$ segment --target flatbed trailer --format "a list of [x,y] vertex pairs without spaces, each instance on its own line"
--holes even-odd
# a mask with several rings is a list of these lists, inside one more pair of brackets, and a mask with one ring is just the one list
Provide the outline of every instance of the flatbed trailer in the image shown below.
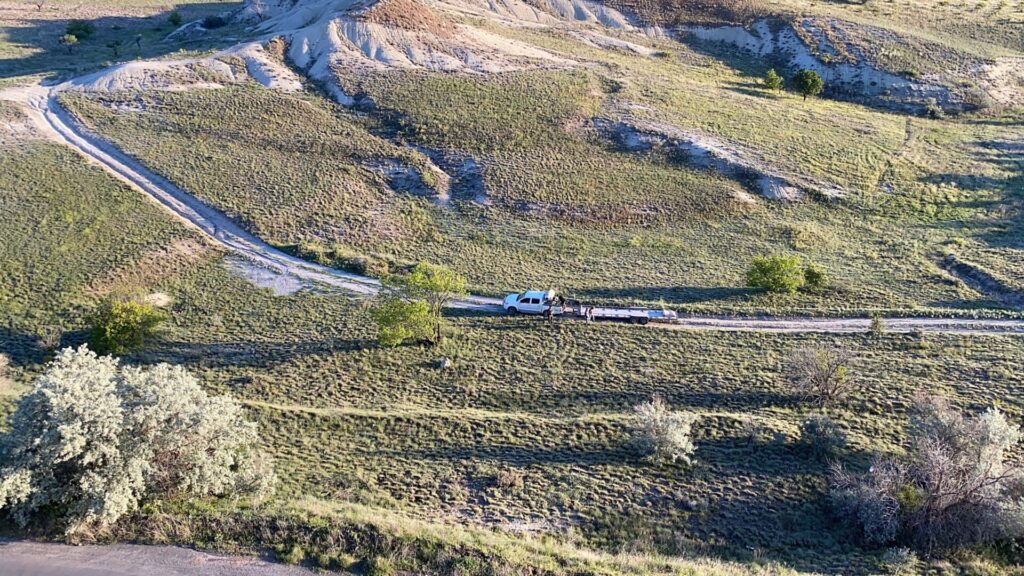
[[576,300],[557,297],[552,289],[547,291],[532,291],[507,295],[503,302],[503,309],[510,314],[535,314],[550,317],[555,316],[584,319],[588,321],[603,320],[622,321],[644,325],[650,322],[671,322],[678,319],[678,314],[670,310],[641,307],[621,307],[588,305]]

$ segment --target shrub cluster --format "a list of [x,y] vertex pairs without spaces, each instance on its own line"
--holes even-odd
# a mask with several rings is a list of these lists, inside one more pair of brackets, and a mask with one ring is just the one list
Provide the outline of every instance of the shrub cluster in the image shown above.
[[236,493],[267,494],[275,480],[258,449],[257,425],[244,419],[242,407],[228,397],[208,397],[194,377],[182,368],[163,364],[147,369],[119,366],[114,358],[98,356],[84,346],[64,349],[35,382],[32,391],[22,398],[9,421],[9,431],[0,437],[0,508],[23,527],[34,520],[57,521],[69,537],[76,538],[107,528],[148,501],[169,497],[223,496]]
[[964,416],[941,397],[918,394],[910,411],[909,448],[904,456],[877,456],[869,470],[862,474],[853,473],[836,464],[833,471],[831,495],[838,513],[858,526],[864,541],[872,545],[906,544],[929,556],[1024,534],[1024,479],[1018,466],[1008,461],[1007,454],[1022,439],[1019,428],[1009,423],[1001,411],[990,409],[977,416]]

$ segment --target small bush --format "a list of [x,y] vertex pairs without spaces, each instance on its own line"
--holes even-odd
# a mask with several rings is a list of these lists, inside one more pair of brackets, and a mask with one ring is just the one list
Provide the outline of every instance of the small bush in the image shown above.
[[827,287],[829,279],[825,271],[816,265],[810,264],[804,270],[804,284],[807,289],[813,292],[819,292],[823,290]]
[[291,565],[298,565],[305,561],[306,557],[305,550],[300,546],[296,544],[291,544],[289,545],[282,545],[275,547],[275,552],[278,559],[283,563]]
[[824,81],[818,73],[812,70],[803,69],[797,72],[793,79],[793,84],[806,101],[808,96],[815,96],[819,94],[823,91],[825,86]]
[[661,396],[655,396],[651,401],[637,405],[634,409],[634,426],[637,443],[642,451],[656,462],[681,462],[689,464],[695,448],[691,437],[693,424],[698,420],[696,415],[684,412],[672,412]]
[[763,80],[764,85],[767,90],[776,92],[782,90],[784,83],[782,76],[778,74],[776,70],[773,68],[767,71]]
[[934,98],[928,100],[925,106],[924,113],[926,117],[934,119],[942,119],[946,117],[945,111]]
[[800,442],[818,459],[833,457],[840,451],[846,447],[847,439],[845,431],[831,418],[824,414],[814,414],[805,420],[800,426]]
[[504,493],[518,493],[522,491],[525,486],[525,474],[519,469],[500,470],[495,477],[495,486]]
[[794,293],[804,285],[806,281],[800,258],[796,256],[775,255],[755,258],[746,276],[747,287],[762,289],[773,293]]
[[71,54],[75,45],[79,43],[78,37],[72,34],[65,34],[59,39],[59,43],[64,46],[68,49],[68,53]]
[[120,355],[143,346],[167,316],[151,305],[133,301],[105,300],[99,307],[92,318],[91,327],[91,345],[94,350],[102,354]]
[[883,336],[886,330],[884,319],[880,314],[872,314],[870,324],[869,331],[872,336],[877,338]]
[[70,35],[75,36],[77,40],[84,40],[91,36],[94,32],[94,28],[90,22],[76,19],[69,22],[66,29],[66,35]]
[[20,400],[9,421],[9,431],[0,435],[0,509],[23,527],[34,521],[57,524],[70,537],[105,530],[144,505],[164,498],[227,496],[242,493],[264,496],[271,490],[274,478],[260,452],[257,425],[246,420],[243,407],[228,397],[208,396],[193,375],[179,367],[162,364],[148,368],[122,367],[114,358],[98,356],[84,347],[63,350],[35,382],[32,390]]
[[366,575],[369,576],[393,576],[398,573],[394,561],[390,558],[382,556],[375,556],[367,562]]
[[888,548],[882,556],[881,561],[888,573],[893,576],[908,576],[918,573],[918,568],[920,561],[911,549],[904,547]]
[[168,18],[168,22],[175,27],[180,27],[183,22],[183,18],[179,12],[176,10],[171,12]]
[[966,417],[941,397],[918,394],[909,412],[910,420],[907,430],[909,444],[906,455],[879,455],[864,474],[854,474],[837,465],[832,472],[832,498],[838,514],[857,525],[865,542],[874,545],[906,544],[930,557],[946,551],[962,549],[1024,535],[1024,473],[1009,457],[1021,440],[1021,430],[996,409],[990,409],[973,417]]
[[827,406],[842,398],[852,390],[856,383],[850,378],[849,367],[854,359],[853,354],[845,348],[833,347],[807,347],[795,350],[789,357],[787,366],[788,376],[793,391],[797,394],[819,406]]

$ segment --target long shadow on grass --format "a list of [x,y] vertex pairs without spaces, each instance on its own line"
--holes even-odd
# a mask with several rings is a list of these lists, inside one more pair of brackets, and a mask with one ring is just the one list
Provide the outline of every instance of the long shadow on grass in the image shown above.
[[950,226],[980,228],[984,231],[974,237],[994,248],[1024,249],[1024,139],[1014,141],[1004,140],[977,141],[974,157],[979,161],[995,166],[1010,173],[1006,178],[981,177],[974,174],[953,173],[933,175],[922,178],[922,182],[933,184],[955,184],[958,189],[989,195],[995,192],[995,197],[990,199],[968,199],[954,204],[955,207],[983,210],[994,217],[966,224],[961,222],[943,222],[938,226]]
[[[66,32],[68,18],[48,18],[41,15],[51,13],[50,7],[44,5],[43,12],[34,17],[29,4],[24,4],[25,17],[18,26],[10,26],[5,29],[6,41],[15,46],[33,51],[31,55],[0,59],[0,79],[33,74],[48,74],[51,80],[82,74],[101,67],[135,59],[147,59],[171,54],[181,49],[202,50],[229,45],[237,41],[224,32],[241,32],[237,27],[218,29],[207,34],[171,41],[164,40],[175,28],[169,21],[170,14],[177,10],[186,21],[216,15],[240,6],[240,2],[212,2],[196,4],[185,4],[150,17],[120,16],[108,16],[86,20],[94,31],[69,49],[58,42]],[[74,17],[74,11],[67,10],[66,17]],[[114,43],[118,43],[115,54]]]
[[148,363],[166,362],[176,364],[197,365],[206,368],[269,368],[302,357],[352,351],[375,347],[377,342],[366,340],[336,338],[320,340],[299,340],[287,342],[257,342],[251,341],[229,342],[162,342],[152,348],[133,355],[130,360]]
[[652,287],[608,288],[594,288],[575,291],[575,295],[580,299],[607,300],[632,300],[648,302],[663,301],[668,304],[686,304],[719,301],[746,298],[757,292],[747,288],[676,286]]

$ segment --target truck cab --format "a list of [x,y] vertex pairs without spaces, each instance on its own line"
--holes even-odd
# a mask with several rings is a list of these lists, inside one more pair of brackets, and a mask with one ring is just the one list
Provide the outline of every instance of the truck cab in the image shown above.
[[510,314],[544,314],[547,310],[556,308],[554,300],[555,296],[554,290],[542,291],[533,290],[521,293],[515,293],[507,295],[504,299],[502,305],[504,310]]

